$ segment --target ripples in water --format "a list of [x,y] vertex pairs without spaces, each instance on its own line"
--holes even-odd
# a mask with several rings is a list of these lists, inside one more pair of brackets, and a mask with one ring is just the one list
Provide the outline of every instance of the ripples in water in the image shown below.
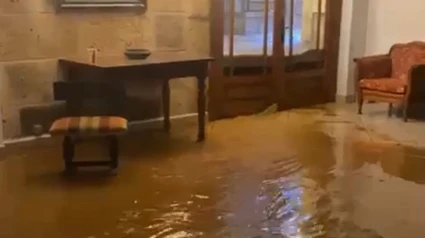
[[[336,140],[322,127],[330,123],[318,123],[307,126],[312,116],[300,117],[292,113],[283,119],[258,118],[254,121],[249,120],[224,122],[216,126],[205,144],[196,144],[186,139],[148,138],[141,143],[140,136],[123,138],[123,157],[118,177],[104,179],[91,176],[86,179],[80,176],[70,180],[59,178],[57,172],[61,167],[59,146],[21,149],[19,157],[3,160],[0,165],[0,237],[15,238],[122,238],[128,237],[157,238],[214,237],[221,238],[380,238],[422,237],[425,232],[424,228],[425,168],[424,152],[391,145],[382,147],[370,142],[357,144],[350,140]],[[356,126],[346,123],[338,123],[342,127]]]

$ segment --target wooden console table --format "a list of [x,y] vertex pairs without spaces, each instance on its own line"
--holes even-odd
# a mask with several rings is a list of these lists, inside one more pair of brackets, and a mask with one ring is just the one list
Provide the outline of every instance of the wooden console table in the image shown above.
[[197,88],[198,92],[197,99],[198,121],[198,141],[203,141],[205,138],[205,119],[206,110],[205,81],[208,75],[209,62],[213,59],[207,56],[195,56],[179,53],[154,53],[145,60],[128,60],[125,56],[103,57],[97,57],[94,63],[90,62],[89,58],[64,58],[59,60],[61,76],[62,80],[114,80],[125,79],[126,76],[140,80],[160,80],[162,84],[163,113],[164,117],[164,129],[170,131],[170,95],[169,80],[174,78],[193,77],[197,77]]

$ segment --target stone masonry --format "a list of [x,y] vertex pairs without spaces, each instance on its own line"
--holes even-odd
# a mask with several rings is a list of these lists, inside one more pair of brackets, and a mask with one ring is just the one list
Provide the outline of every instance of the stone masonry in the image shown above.
[[[74,55],[87,56],[87,48],[94,46],[100,49],[100,55],[121,55],[126,47],[144,47],[152,50],[181,51],[209,54],[209,0],[148,0],[148,8],[146,12],[132,11],[94,10],[71,10],[56,12],[53,0],[1,0],[0,5],[0,65],[4,72],[0,78],[0,98],[5,138],[14,138],[32,134],[33,125],[38,124],[43,125],[45,130],[60,111],[61,106],[53,102],[52,89],[52,82],[58,79],[57,58]],[[131,86],[132,106],[135,119],[143,119],[161,116],[160,85],[149,83],[139,83]],[[196,111],[196,85],[194,79],[177,79],[171,81],[171,115],[190,113]]]

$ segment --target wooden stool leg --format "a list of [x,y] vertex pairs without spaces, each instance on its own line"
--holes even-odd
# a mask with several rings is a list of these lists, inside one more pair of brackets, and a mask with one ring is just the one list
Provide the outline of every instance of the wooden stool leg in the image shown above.
[[65,171],[68,172],[72,171],[73,167],[74,149],[74,145],[71,137],[69,136],[65,136],[63,142],[63,157],[65,165]]
[[118,157],[119,151],[118,144],[118,140],[117,136],[109,136],[109,151],[111,162],[111,167],[112,169],[116,169],[118,166]]
[[408,117],[407,113],[408,107],[408,103],[406,102],[404,102],[403,109],[403,121],[406,122],[408,121]]
[[364,101],[363,96],[361,92],[359,92],[358,95],[358,114],[360,115],[362,114],[362,110]]

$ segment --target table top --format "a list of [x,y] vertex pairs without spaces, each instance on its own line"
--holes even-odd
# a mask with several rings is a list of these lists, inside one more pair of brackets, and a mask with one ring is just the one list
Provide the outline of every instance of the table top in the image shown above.
[[204,55],[196,55],[184,53],[168,52],[153,52],[149,57],[143,60],[137,59],[128,59],[124,54],[121,56],[102,56],[100,55],[96,57],[95,63],[92,63],[89,56],[85,57],[69,57],[61,58],[60,61],[64,62],[91,65],[104,68],[118,67],[131,66],[144,66],[162,64],[182,63],[187,62],[197,62],[212,61],[213,59],[212,57]]

